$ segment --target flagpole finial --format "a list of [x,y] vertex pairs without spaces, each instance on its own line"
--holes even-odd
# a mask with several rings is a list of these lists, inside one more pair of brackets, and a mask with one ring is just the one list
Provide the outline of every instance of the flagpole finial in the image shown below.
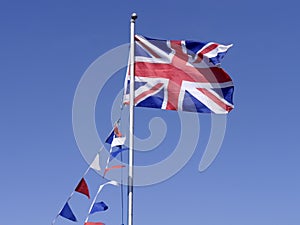
[[132,13],[131,17],[132,21],[135,21],[138,17],[136,13]]

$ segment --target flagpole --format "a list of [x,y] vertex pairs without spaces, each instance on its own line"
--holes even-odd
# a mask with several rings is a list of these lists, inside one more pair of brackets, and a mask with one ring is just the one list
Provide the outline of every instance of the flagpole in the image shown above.
[[135,99],[134,92],[134,85],[135,81],[134,74],[134,56],[135,58],[134,50],[134,46],[135,24],[135,20],[137,19],[137,15],[136,13],[132,13],[131,18],[131,24],[130,29],[131,27],[130,38],[130,99],[129,112],[130,116],[129,121],[129,159],[128,174],[128,224],[126,225],[133,225],[133,171],[134,151],[134,97]]

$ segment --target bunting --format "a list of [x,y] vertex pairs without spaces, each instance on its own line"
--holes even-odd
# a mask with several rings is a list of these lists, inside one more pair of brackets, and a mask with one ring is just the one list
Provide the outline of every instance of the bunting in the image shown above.
[[123,151],[127,149],[125,147],[123,150],[123,146],[125,143],[126,139],[125,135],[124,138],[119,130],[117,125],[115,125],[111,133],[108,137],[105,142],[109,144],[110,144],[110,155],[107,160],[106,165],[103,176],[104,178],[107,173],[107,172],[113,169],[117,169],[125,167],[126,166],[121,165],[111,166],[113,167],[108,167],[110,161],[119,154]]
[[101,169],[100,167],[99,154],[104,148],[104,146],[102,146],[102,147],[98,153],[96,155],[93,161],[89,166],[83,175],[81,179],[74,190],[73,191],[68,198],[63,208],[56,216],[53,220],[52,223],[52,225],[56,222],[56,219],[60,216],[61,216],[68,219],[73,221],[77,221],[77,220],[70,207],[68,203],[73,196],[75,192],[80,193],[86,196],[87,196],[88,199],[90,199],[90,195],[88,185],[85,179],[84,178],[85,176],[91,168],[100,171]]
[[109,172],[111,170],[116,169],[120,169],[126,167],[123,165],[114,165],[116,166],[112,166],[110,167],[105,169],[103,177],[104,176],[105,176],[107,172]]
[[110,153],[111,157],[115,158],[116,157],[121,153],[121,152],[126,151],[130,149],[126,147],[127,148],[123,148],[122,146],[120,146],[117,148],[118,149],[112,152],[111,151],[111,155]]
[[[52,225],[55,223],[56,219],[60,216],[75,222],[78,220],[72,211],[70,206],[69,201],[73,196],[75,192],[85,195],[90,200],[90,194],[88,185],[84,177],[88,172],[91,168],[95,170],[101,171],[100,162],[100,153],[104,146],[102,147],[93,160],[79,182],[76,187],[67,200],[63,208],[57,215],[52,222]],[[110,153],[104,173],[104,177],[109,170],[126,167],[122,165],[118,165],[107,168],[109,162],[111,157],[115,157],[127,148],[121,147],[125,144],[126,137],[122,137],[122,135],[117,126],[115,125],[113,130],[106,140],[106,143],[109,143],[111,146]],[[94,203],[96,199],[104,186],[109,184],[117,186],[119,184],[115,181],[111,181],[106,183],[99,186],[99,189],[89,211],[88,215],[92,214],[96,212],[107,211],[108,207],[104,201]],[[101,222],[87,222],[88,216],[85,222],[85,225],[105,225]]]
[[63,217],[72,221],[77,222],[77,220],[70,207],[67,201],[63,208],[60,212],[59,215]]
[[92,169],[96,170],[101,171],[100,164],[99,153],[97,153],[94,160],[93,161],[90,166]]
[[114,137],[111,144],[111,147],[121,146],[125,144],[126,138],[127,137]]
[[93,214],[94,213],[108,210],[108,206],[102,201],[100,202],[98,202],[94,203],[94,204],[91,210],[90,214]]
[[111,144],[115,136],[116,137],[122,137],[122,134],[119,130],[117,125],[115,125],[112,131],[108,137],[105,142],[109,144]]
[[90,196],[88,186],[84,178],[82,178],[77,186],[75,190],[76,192],[81,193],[87,196],[89,200],[90,198]]
[[[88,221],[90,214],[101,211],[104,211],[108,209],[108,206],[103,202],[95,203],[97,198],[99,194],[106,185],[112,185],[117,186],[120,184],[117,182],[112,180],[112,181],[107,182],[99,186],[99,188],[95,196],[88,212],[88,214],[85,221],[85,225],[98,225],[97,222],[88,222]],[[102,225],[101,221],[99,225]]]

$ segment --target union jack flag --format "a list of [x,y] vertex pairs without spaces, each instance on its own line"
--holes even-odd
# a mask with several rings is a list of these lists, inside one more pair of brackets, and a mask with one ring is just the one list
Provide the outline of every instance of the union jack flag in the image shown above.
[[[220,66],[220,61],[232,45],[223,45],[212,42],[207,43],[183,40],[159,40],[136,35],[135,38],[135,59],[134,63],[135,73],[135,106],[140,107],[161,108],[159,109],[186,111],[204,113],[208,113],[225,114],[234,108],[232,99],[234,90],[233,83],[230,77]],[[129,92],[130,72],[129,70],[125,80],[124,89],[124,104],[129,104]]]

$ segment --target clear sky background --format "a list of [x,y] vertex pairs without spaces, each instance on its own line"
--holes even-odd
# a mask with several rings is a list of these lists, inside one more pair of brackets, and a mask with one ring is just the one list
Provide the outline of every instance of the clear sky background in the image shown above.
[[[202,173],[198,172],[198,165],[208,140],[211,118],[207,115],[200,116],[201,133],[196,152],[189,163],[175,176],[163,183],[134,189],[134,225],[168,224],[243,225],[292,225],[300,223],[300,203],[299,100],[299,51],[300,29],[299,3],[295,0],[279,1],[239,1],[235,0],[219,1],[157,1],[100,0],[76,1],[67,0],[37,1],[1,0],[0,5],[0,116],[0,225],[36,225],[49,224],[56,215],[88,166],[77,147],[72,128],[72,106],[75,90],[84,72],[93,61],[110,49],[129,41],[129,19],[132,12],[137,12],[139,16],[136,27],[137,33],[152,37],[167,39],[187,39],[235,44],[223,60],[223,67],[231,76],[235,85],[235,109],[229,114],[226,135],[220,154],[208,170]],[[166,146],[175,146],[178,123],[173,112],[138,109],[136,133],[145,139],[149,134],[148,123],[152,116],[161,116],[172,129],[168,129],[167,139],[163,142],[164,148],[157,149],[164,157]],[[120,190],[114,186],[104,190],[99,199],[109,202],[110,210],[93,216],[91,220],[104,222],[108,225],[121,225]],[[102,140],[111,128],[108,101],[98,99],[96,121],[103,126],[96,127]],[[78,224],[83,224],[90,202],[82,195],[76,194],[69,204],[79,220]],[[86,178],[92,195],[104,180],[92,171]],[[123,80],[122,74],[106,85],[107,89],[116,92],[122,88]],[[137,163],[149,162],[149,157],[145,154],[136,156]],[[59,218],[56,224],[74,224],[63,218]]]

